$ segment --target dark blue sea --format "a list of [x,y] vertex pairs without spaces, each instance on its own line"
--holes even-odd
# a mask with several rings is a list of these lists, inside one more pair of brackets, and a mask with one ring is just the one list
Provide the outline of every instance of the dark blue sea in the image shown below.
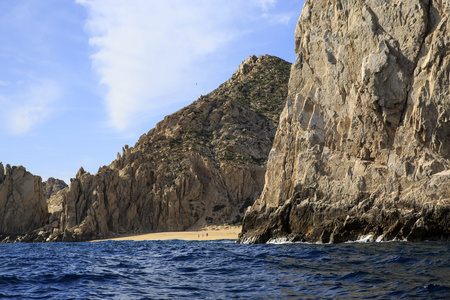
[[249,299],[450,299],[450,243],[439,242],[409,243],[404,242],[327,244],[287,244],[241,245],[228,240],[204,242],[174,240],[170,241],[119,242],[26,244],[0,244],[0,298],[27,299]]

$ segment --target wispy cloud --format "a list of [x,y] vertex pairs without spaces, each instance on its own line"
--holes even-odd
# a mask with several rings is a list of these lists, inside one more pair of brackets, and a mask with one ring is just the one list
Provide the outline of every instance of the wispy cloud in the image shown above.
[[240,25],[249,23],[251,19],[264,18],[270,22],[287,22],[285,17],[265,17],[261,15],[276,4],[276,0],[256,0],[247,2],[239,0],[220,1],[202,0],[192,0],[188,1],[172,0],[159,1],[143,0],[114,1],[110,0],[75,0],[88,9],[89,15],[86,25],[86,29],[91,37],[89,41],[95,52],[91,57],[94,70],[101,76],[100,82],[107,88],[105,100],[112,126],[121,131],[125,130],[137,120],[136,116],[146,111],[154,110],[163,105],[175,103],[181,99],[186,100],[182,95],[188,91],[191,77],[195,74],[197,80],[207,80],[214,70],[216,55],[232,49],[234,43],[252,29]]
[[277,0],[253,0],[261,9],[263,13],[262,13],[261,17],[265,19],[272,25],[288,25],[292,18],[297,12],[292,12],[292,11],[280,13],[275,13],[272,11],[277,5]]
[[291,20],[293,16],[292,13],[280,14],[269,14],[265,13],[261,16],[264,18],[269,21],[270,24],[273,25],[279,25],[277,24],[284,25],[288,25]]
[[160,103],[163,96],[181,87],[196,60],[217,50],[234,37],[237,33],[227,27],[226,10],[221,12],[217,5],[212,5],[207,1],[105,1],[101,0],[95,1],[78,0],[77,2],[86,6],[91,14],[86,27],[91,36],[90,43],[96,51],[92,56],[93,66],[101,77],[101,83],[107,87],[106,103],[110,118],[111,125],[121,131],[126,130],[140,112],[155,109],[160,105],[175,102],[180,99],[164,99],[165,103]]
[[276,5],[277,1],[278,0],[254,0],[264,11],[268,11],[268,10]]
[[0,102],[2,103],[3,121],[4,122],[3,126],[7,128],[10,133],[17,135],[24,134],[28,132],[36,126],[48,120],[54,111],[54,108],[58,100],[60,99],[61,91],[55,81],[47,79],[38,79],[31,82],[20,82],[15,84],[20,85],[21,92],[7,96],[3,95],[0,95]]

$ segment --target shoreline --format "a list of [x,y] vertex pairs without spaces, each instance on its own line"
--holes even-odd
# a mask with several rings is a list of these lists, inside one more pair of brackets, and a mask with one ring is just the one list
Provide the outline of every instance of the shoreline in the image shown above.
[[237,240],[238,236],[241,231],[241,226],[223,225],[218,226],[208,226],[197,230],[189,229],[187,231],[169,232],[162,232],[143,234],[137,234],[125,235],[103,239],[93,240],[89,242],[112,241],[135,241],[158,240],[174,240],[197,241],[208,241],[226,239],[233,240]]

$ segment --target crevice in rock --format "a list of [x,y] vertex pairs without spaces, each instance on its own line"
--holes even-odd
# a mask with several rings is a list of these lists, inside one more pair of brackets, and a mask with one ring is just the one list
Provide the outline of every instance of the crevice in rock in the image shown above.
[[[425,42],[427,38],[431,32],[429,26],[430,22],[429,21],[430,18],[432,5],[431,6],[429,2],[422,2],[423,4],[426,8],[426,18],[424,18],[425,25],[425,29],[426,28],[421,41],[420,43],[420,47],[418,48],[418,52],[413,62],[413,67],[411,75],[414,75],[416,71],[419,60],[420,60],[422,49],[425,44]],[[406,93],[406,98],[404,102],[404,106],[401,112],[401,116],[398,124],[398,128],[404,125],[407,112],[409,107],[408,104],[411,92],[412,92],[413,84],[414,79],[410,81],[413,81],[408,85]]]

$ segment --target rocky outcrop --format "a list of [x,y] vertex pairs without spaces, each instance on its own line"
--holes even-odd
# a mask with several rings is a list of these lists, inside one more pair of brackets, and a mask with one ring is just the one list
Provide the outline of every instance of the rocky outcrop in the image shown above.
[[297,59],[293,67],[289,83],[288,101],[280,118],[280,122],[270,155],[263,194],[247,212],[239,242],[263,243],[273,238],[282,238],[312,242],[341,242],[366,237],[373,240],[433,240],[450,238],[450,28],[449,1],[404,0],[384,1],[380,0],[318,1],[306,0],[296,31],[296,47]]
[[82,167],[75,178],[71,180],[70,187],[59,192],[49,199],[50,220],[46,228],[47,241],[79,241],[112,236],[123,233],[138,233],[162,231],[182,231],[194,226],[241,222],[246,208],[260,195],[264,184],[267,157],[271,148],[281,110],[284,106],[291,64],[272,56],[253,56],[244,61],[232,78],[211,93],[199,99],[187,107],[167,117],[154,128],[142,136],[134,147],[125,146],[112,165],[101,167],[96,175],[85,172]]
[[6,164],[6,169],[0,162],[0,240],[7,236],[13,235],[21,235],[43,227],[48,223],[48,214],[46,201],[44,197],[41,178],[30,173],[22,166],[14,167]]
[[44,194],[46,199],[49,199],[54,196],[61,190],[69,186],[62,180],[51,177],[46,180],[48,181],[43,182],[43,186]]

